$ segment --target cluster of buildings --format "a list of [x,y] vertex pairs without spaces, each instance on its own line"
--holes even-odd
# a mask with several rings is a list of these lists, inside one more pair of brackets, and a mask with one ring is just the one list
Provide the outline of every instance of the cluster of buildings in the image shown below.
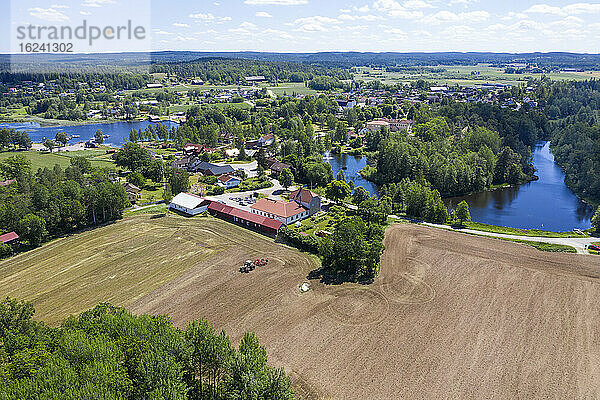
[[276,235],[282,227],[297,223],[321,211],[321,197],[304,188],[300,188],[290,194],[289,201],[267,198],[260,199],[248,209],[237,208],[222,202],[210,200],[193,194],[185,193],[178,194],[171,202],[170,209],[189,216],[193,216],[208,212],[213,216],[268,234]]

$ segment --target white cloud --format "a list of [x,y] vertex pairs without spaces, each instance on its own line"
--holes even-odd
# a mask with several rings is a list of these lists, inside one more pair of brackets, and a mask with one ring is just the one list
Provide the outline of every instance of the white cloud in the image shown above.
[[342,22],[338,19],[322,16],[314,16],[310,17],[300,18],[294,21],[294,24],[298,26],[297,30],[304,32],[326,32],[331,30],[332,26],[341,24]]
[[369,5],[363,5],[365,6],[358,7],[354,6],[353,9],[355,11],[365,13],[370,11],[370,9]]
[[53,8],[49,8],[45,9],[43,8],[35,7],[28,10],[30,15],[39,19],[50,22],[61,22],[68,21],[70,18],[60,11]]
[[448,4],[449,6],[458,5],[468,6],[479,2],[479,0],[450,0]]
[[190,27],[188,24],[184,23],[173,23],[174,28],[175,27],[188,28]]
[[398,2],[394,0],[376,0],[373,4],[374,9],[385,13],[392,17],[395,17],[409,19],[414,19],[422,17],[423,13],[420,11],[413,11],[409,10]]
[[266,18],[272,18],[272,15],[267,12],[261,11],[257,12],[256,12],[255,16],[257,17]]
[[173,35],[173,33],[166,31],[160,30],[156,30],[154,33],[157,35],[162,35],[164,36]]
[[95,7],[95,8],[111,4],[116,4],[116,0],[84,0],[82,4],[81,5],[85,7]]
[[282,5],[286,6],[291,5],[303,5],[308,3],[308,0],[245,0],[245,4],[252,5]]
[[369,15],[358,15],[342,14],[338,16],[338,20],[355,21],[359,20],[366,21],[370,21],[381,20],[382,18],[378,16],[367,14]]
[[50,8],[59,9],[67,9],[71,7],[67,5],[59,5],[55,4],[50,6],[52,7]]
[[408,9],[422,9],[435,8],[433,5],[425,1],[421,0],[408,0],[403,3],[404,7]]
[[546,4],[537,4],[532,6],[528,9],[523,12],[528,13],[536,13],[543,14],[560,15],[564,15],[564,13],[560,7],[551,6]]
[[196,13],[194,14],[190,14],[189,16],[190,18],[198,20],[207,22],[212,21],[216,20],[215,19],[214,15],[210,13]]
[[80,14],[85,16],[89,16],[93,14],[90,12],[84,11],[80,11]]
[[545,14],[559,16],[575,15],[584,14],[591,14],[600,13],[600,3],[574,3],[561,7],[551,6],[547,4],[537,4],[532,6],[524,12],[529,13]]
[[424,22],[435,25],[438,24],[456,22],[473,23],[477,23],[485,21],[489,19],[490,15],[487,11],[476,11],[459,13],[457,14],[450,11],[444,10],[428,16],[424,18]]

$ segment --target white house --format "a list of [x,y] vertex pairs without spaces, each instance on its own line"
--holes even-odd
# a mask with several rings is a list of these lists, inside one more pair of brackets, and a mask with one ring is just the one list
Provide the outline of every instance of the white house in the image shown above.
[[223,175],[218,177],[218,184],[226,189],[227,189],[233,188],[239,186],[242,182],[243,181],[239,178],[234,176],[228,175]]
[[275,137],[274,139],[274,135],[270,134],[269,135],[265,135],[260,138],[257,143],[259,147],[266,147],[270,146],[274,143]]
[[174,197],[170,204],[170,208],[191,216],[197,215],[203,213],[207,211],[211,201],[205,199],[201,197],[191,194],[185,193],[181,193]]

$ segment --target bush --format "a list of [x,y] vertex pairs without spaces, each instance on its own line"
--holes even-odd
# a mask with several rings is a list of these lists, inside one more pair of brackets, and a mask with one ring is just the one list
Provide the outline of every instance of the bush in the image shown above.
[[1,242],[0,243],[0,259],[6,258],[12,255],[12,249],[8,244]]
[[320,241],[318,238],[312,235],[305,235],[300,232],[288,227],[283,227],[279,232],[279,238],[283,241],[288,243],[302,250],[308,251],[317,254],[319,253]]

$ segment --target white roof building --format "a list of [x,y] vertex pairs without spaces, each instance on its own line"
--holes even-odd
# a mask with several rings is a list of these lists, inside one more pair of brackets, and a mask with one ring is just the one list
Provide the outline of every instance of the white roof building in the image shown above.
[[211,202],[199,196],[187,193],[181,193],[174,197],[170,204],[170,208],[175,210],[186,214],[192,216],[200,214],[206,212]]

